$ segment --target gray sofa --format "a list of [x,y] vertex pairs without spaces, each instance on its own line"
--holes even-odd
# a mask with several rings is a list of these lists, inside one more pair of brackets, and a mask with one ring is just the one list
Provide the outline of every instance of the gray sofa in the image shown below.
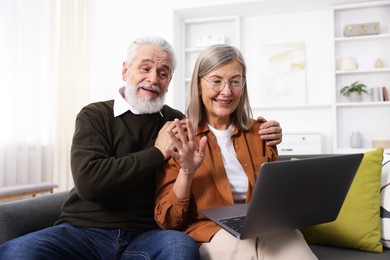
[[[12,202],[0,203],[0,244],[1,244],[9,240],[23,235],[52,225],[57,220],[60,213],[61,207],[69,192],[58,192],[51,194]],[[370,259],[377,260],[386,260],[390,259],[390,250],[385,248],[383,253],[373,253],[357,250],[317,245],[309,245],[319,259],[330,259],[345,260],[349,259],[358,260],[366,260]],[[288,156],[280,156],[279,160],[286,160],[295,157],[302,158],[311,156],[300,156],[294,155]]]

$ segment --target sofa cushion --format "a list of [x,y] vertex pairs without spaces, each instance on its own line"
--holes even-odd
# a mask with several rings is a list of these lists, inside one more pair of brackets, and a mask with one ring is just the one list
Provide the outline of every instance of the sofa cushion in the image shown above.
[[382,252],[381,235],[380,210],[380,194],[381,174],[383,154],[383,148],[379,148],[365,153],[363,159],[337,219],[335,221],[314,226],[303,228],[301,230],[308,243],[329,245],[357,249],[374,252]]
[[384,156],[382,164],[382,183],[380,193],[381,191],[381,211],[382,231],[382,243],[384,247],[390,248],[390,154],[385,153]]

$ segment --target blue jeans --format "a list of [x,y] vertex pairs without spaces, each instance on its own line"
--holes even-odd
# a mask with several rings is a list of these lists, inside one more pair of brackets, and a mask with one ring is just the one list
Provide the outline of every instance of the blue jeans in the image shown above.
[[25,260],[62,259],[70,260],[77,259],[167,259],[199,259],[199,253],[197,245],[193,239],[182,232],[170,230],[161,230],[157,229],[144,232],[130,232],[119,229],[109,229],[77,227],[67,223],[51,227],[8,241],[0,246],[0,259],[10,259],[14,260],[21,259]]

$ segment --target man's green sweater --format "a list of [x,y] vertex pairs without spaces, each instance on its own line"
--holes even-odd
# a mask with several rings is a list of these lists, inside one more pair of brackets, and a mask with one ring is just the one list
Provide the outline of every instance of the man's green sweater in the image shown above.
[[77,116],[71,151],[71,166],[75,187],[70,192],[69,197],[64,204],[60,218],[55,224],[66,222],[79,226],[105,228],[120,228],[131,231],[144,231],[158,227],[154,219],[155,173],[163,168],[165,162],[162,154],[154,145],[157,135],[166,121],[171,121],[176,118],[182,119],[184,114],[165,105],[160,113],[136,115],[129,111],[114,118],[113,108],[114,100],[102,102],[93,103],[83,108]]

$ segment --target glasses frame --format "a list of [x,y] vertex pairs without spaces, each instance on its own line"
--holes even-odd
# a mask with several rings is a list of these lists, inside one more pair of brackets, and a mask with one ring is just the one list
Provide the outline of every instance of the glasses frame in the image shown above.
[[239,76],[242,78],[243,82],[240,87],[232,87],[231,83],[232,79],[226,80],[221,80],[223,84],[221,89],[216,91],[212,85],[211,80],[207,80],[206,78],[202,77],[201,79],[205,80],[208,84],[209,88],[213,90],[215,92],[219,93],[223,91],[227,84],[228,84],[231,91],[237,91],[241,90],[245,87],[246,83],[246,78],[243,76]]

